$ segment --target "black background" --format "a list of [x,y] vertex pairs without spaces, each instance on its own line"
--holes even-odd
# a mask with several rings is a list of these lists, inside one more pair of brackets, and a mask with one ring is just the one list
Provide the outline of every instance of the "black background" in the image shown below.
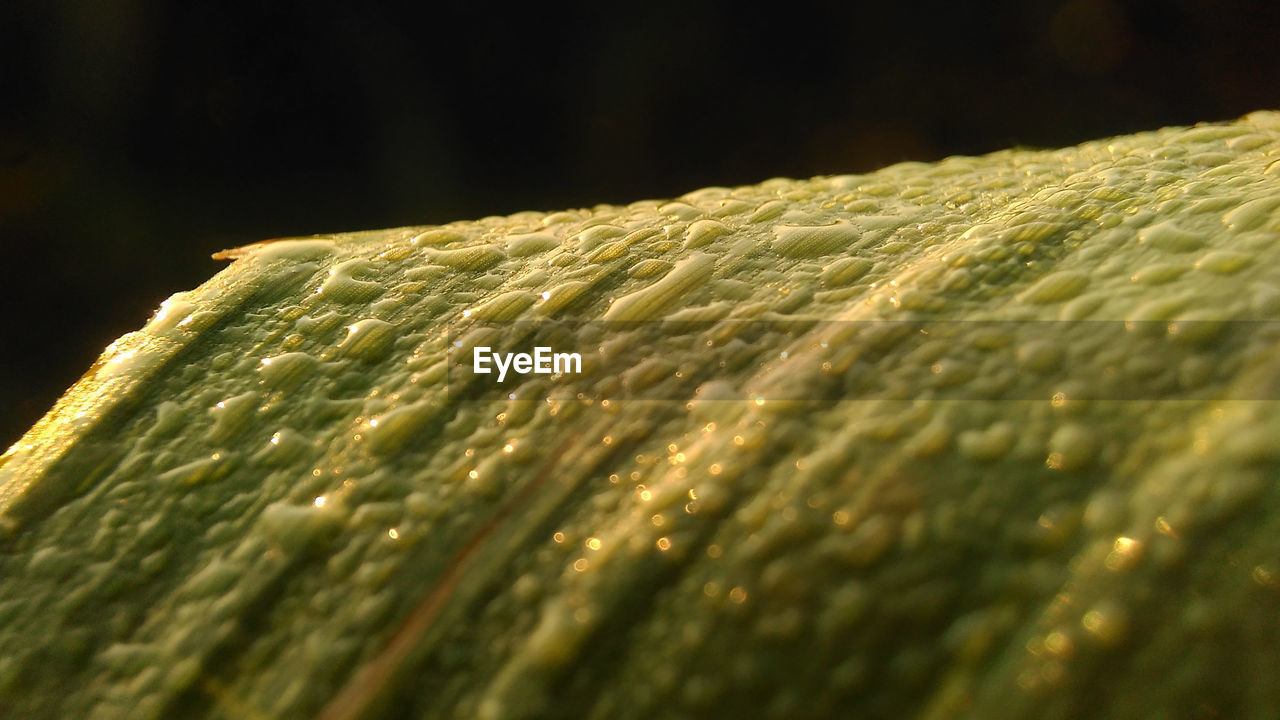
[[0,299],[6,325],[0,336],[0,448],[17,439],[119,334],[138,328],[169,293],[194,287],[220,269],[209,253],[264,238],[440,222],[532,209],[547,210],[676,195],[701,186],[753,183],[770,177],[868,171],[889,163],[985,152],[1013,145],[1056,146],[1173,124],[1226,119],[1280,104],[1280,3],[1089,0],[929,4],[764,2],[756,11],[741,2],[560,5],[420,4],[403,9],[324,0],[305,3],[54,0],[0,4]]

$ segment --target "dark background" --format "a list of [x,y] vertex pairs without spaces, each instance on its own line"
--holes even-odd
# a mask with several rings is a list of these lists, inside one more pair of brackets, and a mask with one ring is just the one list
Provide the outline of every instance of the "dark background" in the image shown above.
[[357,3],[322,0],[303,3],[54,0],[0,3],[0,303],[6,325],[0,343],[0,449],[18,438],[115,337],[141,326],[165,296],[197,285],[220,269],[209,253],[264,238],[417,224],[677,195],[700,186],[753,183],[770,177],[868,171],[891,162],[986,152],[1012,145],[1055,146],[1172,124],[1228,119],[1280,103],[1280,3],[1090,0],[928,4],[767,2],[755,12],[741,2],[647,3],[621,10],[603,3],[575,6],[421,3],[411,10],[357,8]]

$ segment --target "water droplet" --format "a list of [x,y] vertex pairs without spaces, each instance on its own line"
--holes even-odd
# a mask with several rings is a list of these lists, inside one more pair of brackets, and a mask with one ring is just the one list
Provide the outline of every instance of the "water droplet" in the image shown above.
[[1017,297],[1020,301],[1036,304],[1046,304],[1060,302],[1077,296],[1088,284],[1090,278],[1082,273],[1073,271],[1059,271],[1043,277]]
[[436,228],[422,233],[412,238],[411,243],[421,245],[440,245],[458,242],[462,242],[468,240],[466,236],[454,231]]
[[426,250],[427,256],[432,263],[461,271],[481,271],[491,268],[506,259],[506,254],[492,245],[480,245],[472,247],[450,250]]
[[508,255],[512,257],[527,257],[544,253],[560,247],[560,243],[558,239],[551,235],[543,233],[533,233],[512,236],[506,239],[506,250]]
[[1068,424],[1056,430],[1048,442],[1049,458],[1046,463],[1051,469],[1069,472],[1084,467],[1094,460],[1098,442],[1095,434],[1090,428],[1077,424]]
[[272,357],[264,358],[261,362],[258,369],[260,380],[264,386],[274,390],[288,390],[296,387],[304,381],[312,372],[318,363],[316,359],[307,353],[299,352],[292,352]]
[[666,276],[648,286],[617,299],[604,314],[603,319],[609,321],[630,322],[650,320],[660,317],[683,296],[706,281],[710,276],[715,266],[715,257],[708,254],[696,253],[676,264]]
[[339,352],[348,357],[357,358],[366,362],[375,362],[385,357],[393,348],[396,337],[396,325],[377,319],[363,319],[347,327],[348,334],[339,345]]
[[218,445],[231,439],[247,429],[258,409],[259,395],[255,392],[247,392],[219,402],[209,411],[214,420],[214,424],[208,434],[210,441]]
[[1227,213],[1223,217],[1222,222],[1233,230],[1240,231],[1250,230],[1264,224],[1280,206],[1280,198],[1274,197],[1263,197],[1246,202]]
[[1200,235],[1180,229],[1174,221],[1167,221],[1142,229],[1138,234],[1138,240],[1140,244],[1144,244],[1164,251],[1180,253],[1194,251],[1204,246],[1206,240]]
[[518,290],[512,290],[496,297],[482,305],[470,311],[467,315],[480,322],[492,322],[501,323],[515,320],[538,300],[538,295],[530,291]]
[[1142,268],[1130,277],[1131,281],[1145,285],[1161,285],[1175,280],[1184,274],[1189,268],[1181,265],[1163,264],[1153,264]]
[[863,232],[861,227],[847,223],[840,223],[826,226],[780,226],[775,229],[775,238],[769,247],[776,253],[787,258],[815,258],[833,254],[851,248],[862,238]]
[[382,285],[377,282],[358,279],[356,275],[372,271],[373,263],[358,259],[352,259],[339,264],[329,270],[329,276],[316,292],[330,301],[344,304],[366,302],[376,298],[384,292]]
[[1252,257],[1243,253],[1223,250],[1208,253],[1195,264],[1196,269],[1216,275],[1231,275],[1251,265],[1254,261]]

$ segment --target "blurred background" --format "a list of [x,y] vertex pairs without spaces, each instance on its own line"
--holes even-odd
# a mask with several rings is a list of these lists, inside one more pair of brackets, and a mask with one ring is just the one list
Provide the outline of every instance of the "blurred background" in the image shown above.
[[574,6],[417,3],[407,8],[367,8],[351,2],[162,2],[158,0],[47,0],[0,3],[0,303],[8,328],[0,341],[0,449],[15,441],[117,336],[141,326],[164,297],[203,282],[221,267],[211,252],[271,237],[378,228],[672,196],[703,186],[746,184],[772,177],[870,171],[892,162],[988,152],[1010,146],[1058,146],[1168,125],[1230,119],[1257,109],[1280,107],[1280,2],[1075,0],[932,4],[775,2],[750,12],[742,2],[646,2],[623,11],[600,2]]

